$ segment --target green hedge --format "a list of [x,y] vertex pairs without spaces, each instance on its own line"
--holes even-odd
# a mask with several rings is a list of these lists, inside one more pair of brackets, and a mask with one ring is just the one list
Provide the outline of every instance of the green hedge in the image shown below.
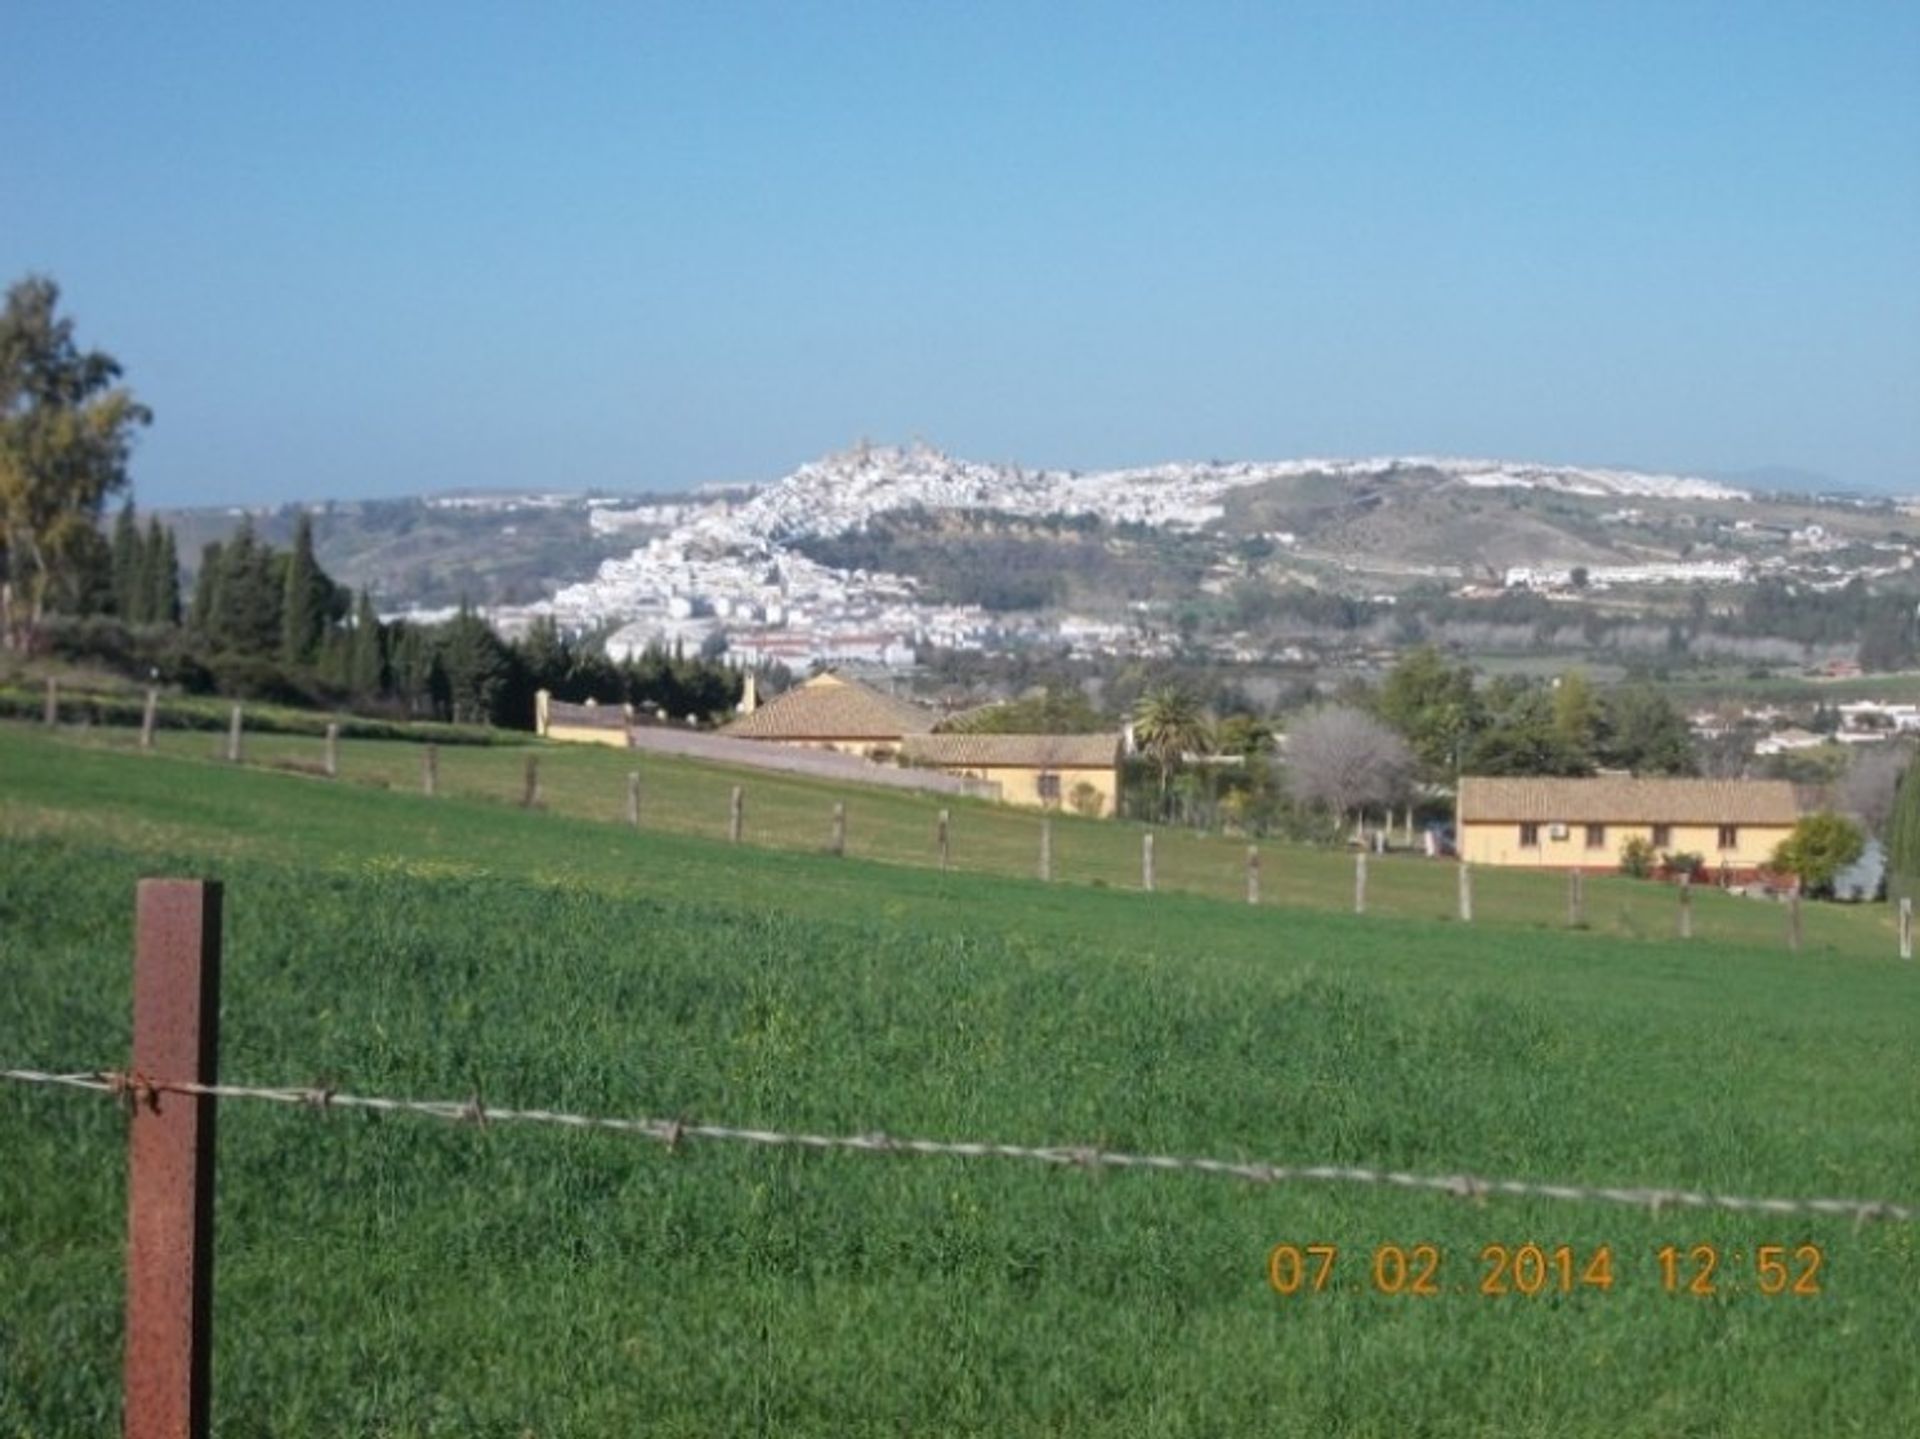
[[[518,732],[436,722],[412,722],[255,703],[243,704],[246,728],[251,732],[321,736],[329,723],[337,723],[341,737],[475,745],[523,741],[531,736]],[[61,723],[138,727],[142,721],[146,696],[140,691],[71,691],[62,686],[58,698]],[[163,694],[156,713],[160,728],[217,731],[228,726],[233,700]],[[0,718],[42,720],[45,708],[45,687],[0,683]]]

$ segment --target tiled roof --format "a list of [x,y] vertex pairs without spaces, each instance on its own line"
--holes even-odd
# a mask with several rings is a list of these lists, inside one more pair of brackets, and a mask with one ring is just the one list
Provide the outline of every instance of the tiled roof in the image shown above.
[[1463,777],[1459,783],[1458,813],[1461,823],[1495,821],[1793,825],[1804,812],[1794,786],[1786,781],[1607,777],[1590,779]]
[[1117,763],[1121,740],[1119,734],[1059,735],[939,733],[909,737],[902,745],[902,757],[912,763],[948,768],[1038,768],[1042,769],[1109,768]]
[[854,679],[833,674],[819,675],[723,727],[721,733],[742,739],[885,740],[930,732],[934,715],[919,706],[885,694]]

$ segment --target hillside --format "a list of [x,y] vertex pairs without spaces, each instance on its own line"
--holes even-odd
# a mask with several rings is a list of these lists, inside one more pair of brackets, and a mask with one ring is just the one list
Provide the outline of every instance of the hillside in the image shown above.
[[[1749,1194],[1856,1193],[1907,1199],[1917,1161],[1912,975],[1895,964],[1538,933],[1518,942],[1444,925],[1133,895],[764,851],[508,808],[50,742],[0,728],[0,970],[9,976],[0,1040],[7,1061],[88,1067],[125,1054],[131,882],[141,872],[217,872],[229,885],[224,1071],[231,1080],[437,1097],[814,1130],[1043,1143],[1576,1181],[1685,1184]],[[1920,1419],[1920,1377],[1906,1353],[1920,1280],[1908,1227],[1305,1185],[1259,1187],[1195,1174],[1086,1173],[1003,1161],[796,1152],[689,1141],[673,1153],[625,1136],[227,1104],[221,1122],[216,1424],[236,1433],[1328,1433],[1899,1433]],[[102,1098],[0,1088],[0,1429],[60,1437],[111,1428],[117,1390],[122,1121]],[[1485,1297],[1481,1246],[1532,1241],[1614,1252],[1613,1288]],[[1744,1253],[1768,1242],[1825,1246],[1818,1297],[1763,1297]],[[1277,1242],[1340,1244],[1339,1283],[1284,1300],[1266,1284],[1266,1254]],[[1371,1292],[1369,1259],[1385,1243],[1439,1247],[1444,1288],[1428,1299]],[[1713,1298],[1663,1293],[1654,1251],[1709,1241],[1730,1256]]]

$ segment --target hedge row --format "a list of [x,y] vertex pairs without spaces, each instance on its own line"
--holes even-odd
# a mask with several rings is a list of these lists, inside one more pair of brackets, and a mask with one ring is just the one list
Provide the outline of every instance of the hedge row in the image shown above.
[[[329,723],[338,724],[341,737],[475,745],[522,741],[527,735],[475,726],[433,722],[416,722],[304,710],[283,706],[250,703],[243,705],[245,726],[250,732],[323,736]],[[145,695],[138,692],[70,691],[62,687],[57,698],[61,723],[138,727],[143,719]],[[233,700],[162,695],[155,716],[160,728],[213,731],[224,730],[229,723]],[[45,711],[44,686],[0,685],[0,717],[41,721]]]

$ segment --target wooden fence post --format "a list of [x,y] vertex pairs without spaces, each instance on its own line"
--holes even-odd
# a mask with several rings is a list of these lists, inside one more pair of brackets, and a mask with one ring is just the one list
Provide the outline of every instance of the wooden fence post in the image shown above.
[[1788,947],[1791,952],[1798,953],[1802,947],[1803,935],[1802,898],[1799,884],[1797,879],[1788,897],[1787,930],[1786,938]]
[[330,778],[336,778],[338,774],[338,752],[339,726],[337,722],[329,722],[326,728],[324,766],[326,775]]
[[531,809],[537,806],[540,800],[540,785],[538,773],[538,756],[530,754],[526,757],[524,774],[522,804],[524,808]]
[[627,775],[627,822],[630,828],[638,829],[640,825],[641,807],[641,774],[635,770]]
[[1261,861],[1258,846],[1249,844],[1246,853],[1246,898],[1249,905],[1258,905],[1260,901],[1260,873]]
[[1149,831],[1143,835],[1142,856],[1142,889],[1147,892],[1153,892],[1155,888],[1155,838],[1153,832]]
[[44,723],[47,728],[57,727],[59,712],[58,680],[50,675],[45,681]]
[[1458,862],[1458,917],[1462,923],[1471,923],[1473,918],[1473,904],[1471,871],[1469,863],[1463,859]]
[[1898,920],[1899,928],[1899,955],[1904,960],[1912,960],[1914,956],[1913,945],[1913,910],[1911,897],[1902,897],[1899,902]]
[[939,868],[943,871],[948,870],[950,859],[950,813],[948,809],[943,808],[938,811],[936,826],[936,840],[938,852]]
[[731,843],[740,843],[743,835],[744,800],[743,786],[736,784],[731,787],[729,803],[728,822],[728,838]]
[[1568,904],[1568,927],[1577,929],[1584,925],[1583,871],[1576,867],[1569,871]]
[[1050,818],[1042,818],[1040,826],[1038,872],[1039,879],[1043,882],[1050,882],[1052,877],[1052,831]]
[[437,744],[429,742],[425,747],[423,757],[422,785],[424,794],[430,798],[437,794],[438,751]]
[[844,802],[836,801],[833,805],[830,850],[837,857],[843,857],[845,853],[846,833],[846,808]]
[[149,687],[146,694],[143,712],[140,742],[140,749],[144,752],[151,752],[154,748],[157,713],[158,693],[157,688]]
[[1684,940],[1692,938],[1692,874],[1682,874],[1679,885],[1677,926],[1679,938]]
[[217,1084],[222,891],[218,882],[143,879],[138,885],[129,1133],[128,1226],[123,1432],[126,1439],[206,1439],[209,1430],[216,1100],[149,1085]]
[[1355,854],[1354,895],[1353,907],[1355,914],[1362,915],[1366,913],[1367,893],[1367,851],[1363,847]]
[[242,759],[242,737],[243,727],[242,706],[236,702],[231,710],[226,752],[226,758],[229,763],[240,763]]

